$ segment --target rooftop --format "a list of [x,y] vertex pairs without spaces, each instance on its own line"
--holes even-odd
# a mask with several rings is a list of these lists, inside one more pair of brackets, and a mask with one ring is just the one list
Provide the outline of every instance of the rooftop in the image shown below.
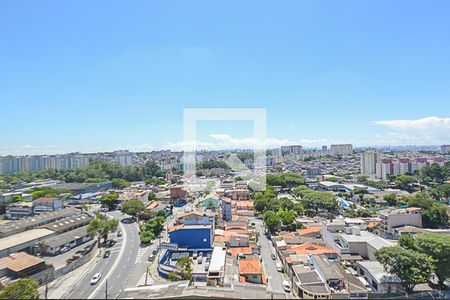
[[52,247],[56,247],[71,242],[76,239],[83,237],[87,235],[87,229],[88,225],[82,227],[80,227],[70,231],[54,236],[52,236],[47,239],[46,240],[49,246]]
[[240,260],[239,261],[239,274],[262,274],[262,269],[259,260],[255,259],[242,259]]
[[214,247],[210,263],[208,272],[220,272],[224,270],[225,263],[226,259],[226,250],[221,247]]
[[45,261],[41,259],[26,253],[27,252],[20,252],[11,254],[10,255],[0,259],[0,269],[6,268],[11,270],[15,272],[19,272],[33,266],[40,264],[44,262]]
[[13,235],[5,237],[1,239],[0,247],[0,251],[11,248],[11,247],[19,245],[27,242],[36,240],[44,237],[53,235],[54,231],[48,229],[40,228],[38,229],[33,229],[29,230]]
[[50,222],[67,216],[80,214],[81,212],[80,210],[75,208],[70,207],[64,209],[52,212],[43,213],[43,214],[27,218],[22,219],[17,221],[13,221],[6,224],[0,226],[0,236],[6,236],[18,231],[22,231],[45,224]]

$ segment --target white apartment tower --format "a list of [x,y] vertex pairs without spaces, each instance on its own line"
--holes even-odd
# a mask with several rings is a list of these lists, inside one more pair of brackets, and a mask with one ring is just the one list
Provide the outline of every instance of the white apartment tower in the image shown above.
[[330,154],[333,156],[342,156],[349,155],[353,154],[353,149],[351,144],[334,144],[336,145],[331,145],[330,150]]
[[375,151],[371,150],[370,150],[363,152],[361,155],[361,175],[368,176],[376,176],[377,170],[377,163],[380,163],[381,159],[381,155]]

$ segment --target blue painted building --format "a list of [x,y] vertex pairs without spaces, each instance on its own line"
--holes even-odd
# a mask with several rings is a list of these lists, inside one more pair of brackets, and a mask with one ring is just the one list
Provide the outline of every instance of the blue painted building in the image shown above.
[[176,243],[180,248],[195,249],[211,249],[213,242],[213,227],[210,223],[209,225],[176,225],[169,229],[170,243]]

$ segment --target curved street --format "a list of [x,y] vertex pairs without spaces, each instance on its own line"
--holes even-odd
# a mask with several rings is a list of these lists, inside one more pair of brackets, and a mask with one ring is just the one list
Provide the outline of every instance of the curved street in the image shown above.
[[[117,242],[110,248],[105,248],[112,253],[108,258],[103,258],[104,248],[102,248],[101,255],[97,264],[93,267],[79,280],[77,285],[70,293],[68,298],[73,299],[103,299],[108,298],[113,299],[120,293],[125,286],[135,266],[135,262],[137,258],[139,250],[139,233],[137,223],[131,223],[129,224],[120,222],[119,228],[122,232],[122,237],[117,237],[117,232],[110,236]],[[106,213],[120,221],[127,218],[127,215],[122,215],[118,210]],[[100,273],[102,276],[99,282],[95,285],[90,285],[90,280],[95,273]]]

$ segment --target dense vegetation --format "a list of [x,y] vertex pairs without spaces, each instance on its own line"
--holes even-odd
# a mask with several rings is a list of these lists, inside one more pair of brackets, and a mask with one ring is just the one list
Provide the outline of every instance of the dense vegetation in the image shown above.
[[267,184],[273,186],[280,186],[284,188],[293,188],[305,184],[303,177],[295,173],[282,173],[280,174],[267,174],[266,179]]
[[141,231],[140,236],[141,241],[144,245],[149,243],[159,235],[163,228],[163,224],[165,219],[165,215],[164,212],[160,212],[157,216],[152,218],[145,223],[141,224],[140,227]]
[[223,161],[213,160],[207,160],[198,164],[197,165],[197,170],[210,169],[218,168],[222,168],[228,170],[230,169],[230,165],[229,167],[228,164]]
[[38,282],[35,280],[27,278],[23,278],[9,284],[3,289],[0,292],[0,299],[39,299]]

